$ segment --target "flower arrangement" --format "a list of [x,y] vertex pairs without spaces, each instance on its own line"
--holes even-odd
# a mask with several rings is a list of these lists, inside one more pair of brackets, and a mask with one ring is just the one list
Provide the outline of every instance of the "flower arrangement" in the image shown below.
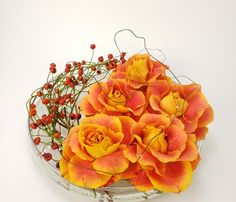
[[[57,70],[54,62],[50,66],[50,72],[44,85],[32,93],[31,97],[27,103],[27,107],[29,115],[29,125],[34,143],[44,159],[55,164],[62,177],[77,186],[96,189],[96,188],[109,186],[121,180],[127,180],[138,190],[143,192],[154,189],[164,192],[180,192],[186,189],[191,183],[193,170],[197,167],[200,157],[198,149],[198,142],[204,139],[208,131],[207,125],[213,120],[213,111],[202,92],[200,84],[193,83],[185,85],[181,84],[175,76],[172,78],[166,74],[171,68],[157,60],[152,59],[149,54],[136,54],[126,60],[126,55],[123,51],[119,56],[115,57],[111,54],[106,57],[99,56],[98,62],[93,62],[93,57],[89,61],[72,62],[65,65],[65,71],[54,77]],[[90,47],[93,55],[96,47],[93,43]]]

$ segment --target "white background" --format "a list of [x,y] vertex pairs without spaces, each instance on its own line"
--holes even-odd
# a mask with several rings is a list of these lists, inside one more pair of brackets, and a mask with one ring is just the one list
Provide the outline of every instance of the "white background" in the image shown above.
[[[215,111],[215,121],[210,127],[210,132],[203,147],[202,160],[189,189],[180,194],[167,194],[149,201],[176,202],[236,201],[236,134],[235,130],[236,96],[236,49],[236,1],[231,0],[162,0],[149,0],[143,1],[119,0],[115,1],[107,0],[38,0],[0,0],[0,124],[0,202],[7,202],[55,202],[66,202],[91,201],[82,196],[68,192],[49,179],[37,165],[32,157],[27,140],[27,116],[25,104],[32,91],[44,83],[50,62],[56,62],[59,72],[63,70],[66,61],[88,59],[91,53],[89,46],[92,42],[97,44],[97,56],[111,52],[117,53],[113,40],[114,33],[119,29],[130,28],[138,34],[146,37],[150,48],[161,48],[167,56],[167,63],[176,74],[187,75],[197,82],[202,84],[204,92]],[[120,43],[124,49],[134,47],[137,50],[142,49],[142,43],[126,34],[126,40]]]

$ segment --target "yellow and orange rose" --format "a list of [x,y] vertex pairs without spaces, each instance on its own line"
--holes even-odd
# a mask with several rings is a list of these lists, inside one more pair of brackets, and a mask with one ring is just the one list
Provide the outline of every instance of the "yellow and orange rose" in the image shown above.
[[133,89],[128,85],[124,79],[111,79],[106,82],[102,82],[96,83],[91,86],[89,90],[89,94],[83,99],[80,105],[82,110],[85,115],[93,115],[99,113],[104,113],[112,115],[121,115],[129,113],[135,116],[140,116],[144,110],[146,105],[146,100],[143,92]]
[[204,139],[205,136],[208,130],[207,126],[213,119],[213,112],[212,108],[208,103],[206,99],[201,90],[201,86],[198,84],[181,85],[173,82],[168,78],[164,80],[162,79],[153,81],[147,89],[147,96],[149,99],[149,103],[151,107],[154,112],[159,113],[166,114],[170,116],[174,116],[183,121],[185,127],[186,133],[195,133],[198,140]]
[[165,65],[159,61],[155,61],[151,60],[150,55],[146,54],[137,54],[132,57],[126,62],[123,64],[118,66],[111,76],[114,79],[118,79],[122,78],[126,80],[126,83],[130,86],[135,89],[138,89],[144,86],[148,86],[152,81],[161,76],[165,76],[165,70],[169,68]]
[[60,162],[60,171],[62,176],[76,185],[84,187],[95,188],[106,185],[113,175],[120,174],[124,172],[129,166],[129,161],[123,156],[122,149],[128,145],[133,141],[133,137],[130,132],[129,128],[135,123],[131,118],[124,116],[119,117],[113,116],[109,116],[104,114],[100,114],[92,117],[85,118],[80,125],[72,128],[67,138],[63,144],[63,151],[62,155],[63,157]]

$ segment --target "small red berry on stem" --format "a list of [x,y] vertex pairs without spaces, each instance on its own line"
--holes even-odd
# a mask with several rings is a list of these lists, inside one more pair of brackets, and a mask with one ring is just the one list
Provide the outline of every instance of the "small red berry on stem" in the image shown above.
[[49,69],[51,73],[56,73],[56,68],[54,67],[50,67]]
[[44,94],[40,91],[39,91],[36,93],[38,97],[40,97]]
[[104,60],[104,59],[101,55],[98,59],[99,62],[103,62]]
[[66,99],[65,98],[61,98],[63,99],[60,99],[59,103],[60,105],[64,105],[66,103]]
[[37,106],[33,103],[30,104],[30,109],[35,109],[36,107]]
[[35,139],[33,140],[35,145],[39,145],[41,142],[41,138],[39,137],[35,137],[37,138],[33,138]]
[[37,127],[38,127],[36,123],[31,123],[30,126],[31,129],[37,129]]
[[50,67],[54,67],[55,69],[56,65],[55,63],[51,63],[50,66]]
[[54,141],[51,145],[52,150],[55,150],[59,148],[59,145],[55,142]]
[[61,132],[55,132],[54,135],[55,138],[61,138]]
[[81,114],[80,113],[76,113],[75,115],[75,119],[79,120],[81,118]]
[[75,118],[75,114],[74,113],[70,113],[69,116],[71,120],[74,120]]
[[50,161],[52,158],[52,154],[50,153],[45,153],[42,155],[46,161]]
[[108,59],[112,59],[113,57],[113,55],[112,54],[108,54]]
[[96,48],[96,45],[95,44],[91,44],[90,47],[92,50]]
[[43,100],[42,98],[42,103],[46,105],[49,104],[50,100],[48,98],[44,98]]
[[29,114],[31,117],[36,116],[37,112],[35,109],[31,109],[29,113]]
[[40,119],[36,120],[37,127],[38,126],[42,125],[42,121],[43,120]]

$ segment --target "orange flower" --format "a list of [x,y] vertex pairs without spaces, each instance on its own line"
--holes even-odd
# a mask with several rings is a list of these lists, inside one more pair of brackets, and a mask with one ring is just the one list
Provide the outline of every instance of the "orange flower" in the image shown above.
[[160,161],[164,163],[174,161],[191,161],[197,158],[198,153],[196,145],[195,146],[196,139],[194,134],[187,134],[184,130],[184,126],[182,122],[178,119],[172,120],[166,115],[162,115],[152,114],[146,113],[141,117],[139,122],[133,125],[131,129],[131,134],[133,134],[136,140],[141,147],[146,148],[154,156]]
[[126,79],[127,84],[131,86],[133,88],[137,89],[143,86],[148,86],[151,81],[162,75],[163,76],[165,75],[165,71],[168,67],[158,61],[155,61],[151,60],[149,55],[147,54],[136,54],[123,64],[117,67],[115,73],[114,71],[111,77],[115,79],[120,78]]
[[179,161],[164,163],[161,162],[150,153],[151,152],[145,151],[144,153],[144,148],[137,144],[133,144],[127,149],[123,151],[124,156],[132,162],[136,162],[137,160],[143,169],[139,173],[139,174],[134,177],[130,180],[131,184],[137,189],[141,191],[146,191],[150,190],[154,188],[163,192],[180,192],[184,190],[188,187],[191,182],[192,178],[192,167],[190,161]]
[[207,126],[213,119],[213,111],[211,107],[208,103],[205,97],[201,91],[200,85],[196,84],[182,85],[174,83],[168,78],[166,79],[153,81],[149,86],[147,90],[147,97],[149,98],[149,102],[152,109],[155,112],[166,114],[177,117],[177,118],[181,119],[185,126],[185,130],[189,133],[195,133],[198,140],[200,139],[204,139],[205,135],[207,132]]
[[85,115],[93,115],[97,113],[104,113],[112,115],[122,115],[127,113],[131,113],[135,116],[139,116],[144,110],[146,103],[144,94],[140,91],[134,90],[129,87],[126,83],[124,79],[116,79],[114,80],[108,80],[106,83],[104,82],[95,83],[90,87],[88,96],[84,97],[82,101],[80,106],[82,110]]
[[80,125],[72,128],[67,138],[63,144],[63,151],[62,155],[63,157],[60,161],[60,171],[62,176],[71,182],[79,186],[91,188],[97,188],[106,185],[112,177],[114,175],[122,173],[129,167],[129,161],[122,155],[122,149],[125,145],[129,145],[134,139],[129,130],[135,121],[128,117],[122,116],[121,117],[109,116],[104,114],[100,114],[92,117],[85,118]]
[[173,122],[167,115],[159,115],[146,113],[141,117],[139,122],[133,125],[131,132],[136,140],[137,143],[129,147],[123,151],[125,157],[133,163],[137,162],[141,165],[142,169],[138,175],[132,178],[131,182],[138,190],[145,191],[155,188],[164,192],[180,192],[187,188],[191,181],[192,169],[191,161],[198,159],[198,152],[196,144],[196,139],[194,134],[187,134],[184,130],[184,125],[180,120],[176,119]]

